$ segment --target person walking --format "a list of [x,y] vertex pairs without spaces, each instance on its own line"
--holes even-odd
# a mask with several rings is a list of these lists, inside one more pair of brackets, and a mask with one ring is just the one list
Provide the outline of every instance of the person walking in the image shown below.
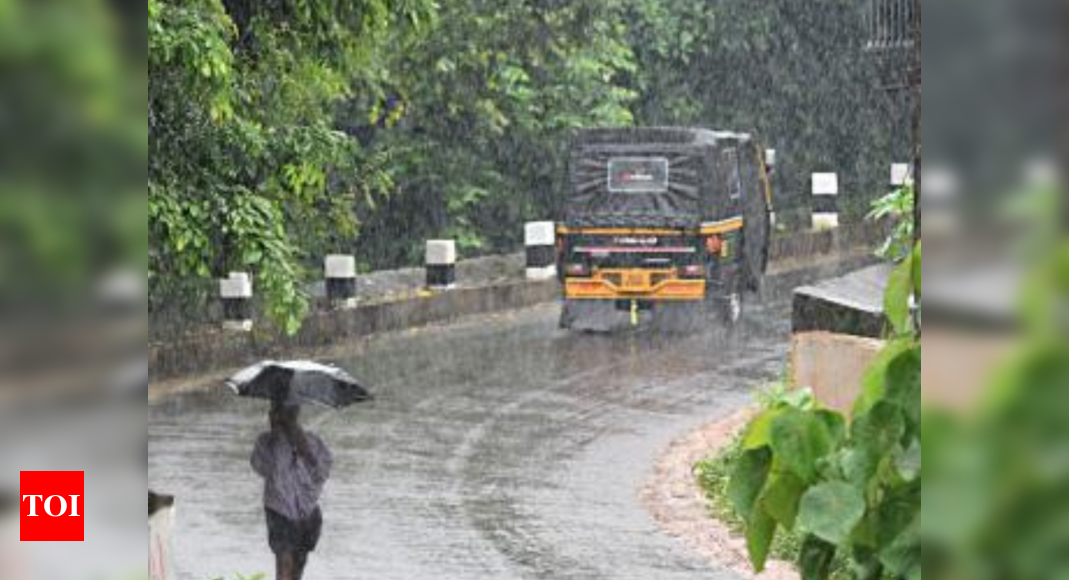
[[329,450],[320,438],[302,428],[299,423],[300,405],[276,400],[272,402],[269,418],[270,430],[258,436],[251,458],[252,469],[264,480],[263,503],[265,511],[269,546],[275,556],[276,568],[276,580],[301,580],[309,552],[314,551],[321,533],[322,519],[319,501],[324,485],[329,477],[333,460]]

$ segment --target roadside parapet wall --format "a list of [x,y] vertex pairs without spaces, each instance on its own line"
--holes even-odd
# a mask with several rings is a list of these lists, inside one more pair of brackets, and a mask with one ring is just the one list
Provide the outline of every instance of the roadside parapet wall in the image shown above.
[[891,264],[876,264],[815,285],[794,288],[792,304],[792,336],[790,362],[791,382],[794,386],[810,388],[821,405],[849,414],[860,391],[865,371],[883,347],[886,323],[883,308],[884,289],[892,268]]
[[[455,285],[447,290],[427,291],[424,268],[412,268],[372,273],[356,277],[355,307],[340,309],[331,308],[323,282],[312,287],[315,308],[298,332],[291,336],[265,324],[258,324],[249,332],[229,332],[217,326],[207,325],[149,343],[149,373],[153,382],[239,367],[263,358],[285,358],[309,353],[334,343],[384,332],[401,330],[472,315],[506,311],[558,300],[560,293],[557,279],[533,280],[526,276],[527,265],[524,252],[456,261]],[[781,280],[776,286],[790,285],[805,280],[796,273],[817,263],[864,262],[875,244],[883,238],[884,230],[868,223],[825,231],[775,235],[770,246],[770,271]]]

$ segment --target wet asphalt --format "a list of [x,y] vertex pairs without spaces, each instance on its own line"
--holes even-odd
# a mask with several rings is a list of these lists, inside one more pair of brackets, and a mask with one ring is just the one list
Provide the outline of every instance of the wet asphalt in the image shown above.
[[[307,568],[306,580],[677,580],[738,578],[690,552],[681,542],[660,532],[637,498],[657,455],[672,439],[751,401],[755,387],[778,378],[785,364],[789,334],[789,305],[783,302],[748,306],[743,324],[731,335],[716,330],[694,335],[667,335],[647,330],[594,335],[557,329],[557,304],[379,337],[357,346],[338,362],[366,382],[378,396],[374,403],[341,411],[306,409],[303,423],[326,440],[335,455],[335,471],[322,499],[325,521],[322,539]],[[177,495],[175,551],[176,579],[197,580],[273,570],[262,514],[260,483],[247,464],[254,438],[266,427],[264,402],[235,398],[222,388],[176,396],[149,407],[149,482],[153,490]]]

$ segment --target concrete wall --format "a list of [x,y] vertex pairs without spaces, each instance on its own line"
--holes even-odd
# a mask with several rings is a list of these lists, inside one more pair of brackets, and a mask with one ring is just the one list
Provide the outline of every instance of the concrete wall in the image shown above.
[[829,408],[848,414],[860,390],[861,380],[865,371],[884,344],[881,340],[845,334],[819,331],[796,333],[792,337],[790,361],[790,376],[795,387],[809,387],[817,401]]
[[[511,310],[557,300],[560,294],[557,280],[530,281],[526,279],[523,254],[463,260],[457,264],[457,289],[431,293],[423,290],[422,269],[410,269],[375,273],[359,278],[358,306],[344,310],[326,310],[321,307],[311,314],[297,335],[289,336],[259,322],[251,332],[224,332],[216,327],[205,327],[149,344],[149,380],[154,382],[238,367],[269,357],[280,358],[291,357],[340,341],[455,319],[464,316]],[[815,273],[825,275],[827,271],[814,268],[838,268],[870,261],[871,249],[884,235],[884,228],[863,224],[829,231],[783,235],[774,238],[770,250],[771,292],[781,292],[788,286],[803,283]]]

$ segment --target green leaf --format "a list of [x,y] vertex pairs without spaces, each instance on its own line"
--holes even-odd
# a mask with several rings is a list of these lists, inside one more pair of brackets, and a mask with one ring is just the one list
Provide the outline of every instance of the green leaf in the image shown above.
[[903,352],[917,347],[917,342],[909,338],[903,338],[889,342],[876,356],[865,371],[862,378],[862,392],[855,402],[852,412],[853,416],[857,417],[866,412],[880,400],[885,397],[887,385],[887,374],[889,365]]
[[255,265],[259,264],[263,256],[263,252],[259,249],[256,248],[252,248],[245,252],[244,259],[244,263],[247,265]]
[[828,409],[820,409],[813,412],[816,417],[824,424],[832,441],[832,445],[835,446],[844,438],[846,431],[846,419],[842,414],[836,411]]
[[770,445],[771,441],[771,427],[773,420],[783,412],[779,409],[768,409],[755,416],[750,422],[746,428],[743,439],[742,445],[744,449],[754,449]]
[[915,519],[890,545],[880,552],[879,559],[885,568],[888,575],[893,578],[903,578],[909,580],[921,580],[922,572],[922,552],[919,533],[919,522]]
[[907,481],[914,481],[920,474],[922,463],[922,448],[919,440],[915,440],[909,447],[904,450],[900,448],[895,451],[894,460],[895,467],[900,477]]
[[851,425],[851,438],[852,442],[872,450],[888,452],[901,438],[905,428],[902,412],[900,407],[887,401],[879,401],[872,409],[856,418]]
[[910,300],[914,290],[913,279],[913,259],[911,255],[893,269],[888,281],[884,297],[884,311],[886,317],[896,335],[905,335],[911,332],[911,323]]
[[809,533],[803,540],[799,553],[798,562],[802,580],[828,580],[831,571],[831,567],[836,551],[836,547]]
[[759,573],[764,570],[770,549],[775,536],[777,522],[757,504],[750,517],[747,521],[746,531],[747,549],[751,564],[755,571]]
[[874,546],[888,546],[901,534],[921,516],[921,486],[919,481],[914,481],[892,486],[886,486],[883,490],[883,496],[875,509],[875,514],[872,537]]
[[728,484],[727,495],[737,513],[744,518],[753,511],[756,500],[765,484],[767,479],[772,461],[771,451],[766,446],[758,449],[745,450],[739,458]]
[[916,245],[913,251],[912,260],[912,268],[913,286],[918,295],[920,294],[922,287],[922,249],[921,241],[917,241]]
[[805,489],[804,483],[793,473],[784,471],[773,476],[759,496],[758,501],[763,507],[766,512],[787,529],[793,529],[799,506],[800,499]]
[[851,425],[851,442],[855,445],[847,451],[844,462],[844,469],[849,480],[860,485],[866,485],[876,473],[881,460],[892,455],[898,447],[899,442],[905,431],[905,421],[900,407],[888,401],[881,400],[867,412],[856,418]]
[[788,409],[774,419],[771,426],[771,445],[777,460],[805,482],[812,482],[816,477],[818,469],[818,462],[831,449],[833,438],[827,425],[814,413]]
[[921,348],[918,342],[914,347],[899,354],[887,365],[886,382],[886,400],[897,405],[903,410],[907,423],[907,430],[918,430],[921,418]]
[[838,545],[844,543],[865,513],[865,501],[860,489],[845,482],[837,481],[828,481],[810,488],[801,498],[798,516],[798,527],[804,532],[813,534],[828,542]]

